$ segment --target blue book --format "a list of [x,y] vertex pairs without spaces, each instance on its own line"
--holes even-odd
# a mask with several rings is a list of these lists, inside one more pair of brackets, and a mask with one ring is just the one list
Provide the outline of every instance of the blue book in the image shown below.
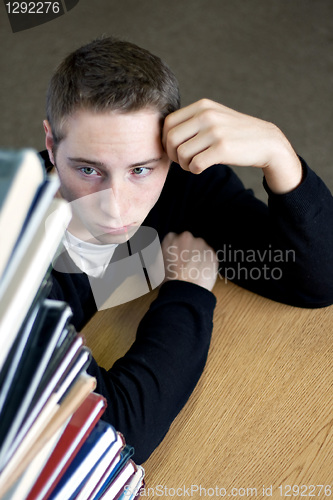
[[79,489],[91,475],[94,469],[112,444],[116,441],[117,437],[116,432],[112,426],[104,421],[100,420],[91,433],[68,468],[53,492],[50,497],[50,500],[69,500],[77,493]]

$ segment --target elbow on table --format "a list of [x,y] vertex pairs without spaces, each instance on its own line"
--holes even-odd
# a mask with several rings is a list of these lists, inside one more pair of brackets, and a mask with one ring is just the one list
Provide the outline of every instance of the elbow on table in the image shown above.
[[328,307],[333,305],[333,279],[332,281],[332,286],[326,290],[320,289],[314,284],[311,290],[304,293],[298,293],[296,297],[295,296],[295,301],[291,301],[290,305],[294,305],[298,307],[312,309],[316,309]]

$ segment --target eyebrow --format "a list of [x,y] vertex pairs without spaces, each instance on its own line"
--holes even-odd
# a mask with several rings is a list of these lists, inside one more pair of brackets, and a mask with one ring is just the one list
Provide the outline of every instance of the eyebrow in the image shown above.
[[[88,159],[89,158],[73,157],[68,157],[68,160],[74,163],[82,163],[94,166],[103,168],[107,168],[106,164],[102,162],[97,161]],[[157,157],[159,158],[154,158],[145,160],[140,162],[132,163],[134,164],[129,165],[129,168],[133,168],[146,165],[160,161],[163,157]]]

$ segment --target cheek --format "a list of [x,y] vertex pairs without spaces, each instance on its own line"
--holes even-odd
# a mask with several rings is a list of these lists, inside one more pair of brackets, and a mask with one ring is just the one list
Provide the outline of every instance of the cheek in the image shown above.
[[156,202],[159,197],[162,191],[168,174],[169,168],[168,166],[167,168],[163,169],[157,179],[154,186],[153,193]]
[[65,165],[60,161],[57,170],[60,181],[61,186],[60,191],[63,197],[68,201],[73,201],[90,194],[92,190],[88,183],[86,184],[82,182],[75,171]]
[[78,197],[75,192],[72,191],[72,190],[62,183],[61,182],[60,191],[60,192],[63,198],[69,202],[72,202],[78,198]]
[[154,182],[148,187],[150,188],[145,189],[142,195],[142,200],[145,202],[143,203],[146,209],[146,211],[149,211],[155,204],[159,198],[165,182],[166,176],[167,175],[161,175],[156,179],[154,179]]
[[58,174],[60,181],[60,190],[61,194],[66,200],[70,202],[80,197],[80,195],[78,187],[71,177],[70,175],[67,175],[62,172],[58,170]]
[[128,219],[142,222],[147,215],[155,204],[160,194],[160,188],[156,184],[148,186],[146,183],[146,185],[132,191],[126,198],[125,206],[122,206],[123,210],[122,211],[123,215],[128,217]]

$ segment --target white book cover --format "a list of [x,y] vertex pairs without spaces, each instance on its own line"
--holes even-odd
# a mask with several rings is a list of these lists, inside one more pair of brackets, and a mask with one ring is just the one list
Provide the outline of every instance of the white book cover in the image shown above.
[[18,264],[15,275],[8,286],[5,294],[1,299],[0,324],[0,371],[25,317],[42,282],[50,266],[51,261],[61,242],[62,237],[70,219],[71,215],[69,204],[63,200],[59,199],[54,199],[44,216],[42,222],[39,226],[23,260]]

